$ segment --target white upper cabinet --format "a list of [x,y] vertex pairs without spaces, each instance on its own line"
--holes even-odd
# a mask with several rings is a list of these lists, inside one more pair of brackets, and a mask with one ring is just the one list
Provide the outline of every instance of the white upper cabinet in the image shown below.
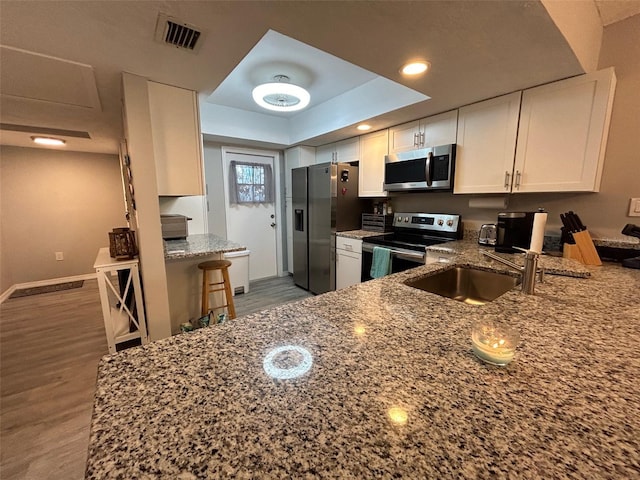
[[513,186],[513,192],[599,191],[602,170],[616,81],[613,67],[603,70],[523,91],[521,112],[515,160]]
[[197,96],[194,91],[148,81],[148,90],[153,146],[159,196],[175,196],[204,195],[203,157]]
[[291,184],[291,172],[293,168],[304,167],[314,164],[316,159],[316,147],[298,146],[285,150],[284,154],[285,168],[285,197],[292,197]]
[[461,108],[459,118],[454,193],[595,192],[599,189],[616,81],[613,68],[603,70],[534,88],[518,92]]
[[320,164],[318,163],[335,162],[335,144],[326,144],[328,145],[323,145],[316,148],[315,163]]
[[335,143],[324,145],[316,148],[316,163],[323,163],[327,162],[336,163],[346,163],[359,161],[360,157],[359,137],[355,137]]
[[518,126],[521,92],[511,94],[459,108],[454,193],[501,193],[510,192]]
[[388,130],[384,130],[371,133],[360,137],[359,187],[358,188],[360,197],[382,197],[387,195],[387,192],[383,189],[385,157],[388,152]]
[[457,120],[458,110],[448,112],[393,127],[389,129],[389,153],[395,153],[433,146],[452,144],[456,142]]

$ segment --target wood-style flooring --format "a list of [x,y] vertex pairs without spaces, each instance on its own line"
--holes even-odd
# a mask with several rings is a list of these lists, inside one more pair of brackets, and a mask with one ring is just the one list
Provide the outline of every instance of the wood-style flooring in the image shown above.
[[[0,480],[83,479],[84,475],[97,368],[100,358],[108,352],[96,280],[88,280],[78,289],[6,300],[0,307]],[[307,297],[311,294],[295,286],[291,276],[251,282],[249,293],[238,295],[234,298],[238,317],[273,306]]]

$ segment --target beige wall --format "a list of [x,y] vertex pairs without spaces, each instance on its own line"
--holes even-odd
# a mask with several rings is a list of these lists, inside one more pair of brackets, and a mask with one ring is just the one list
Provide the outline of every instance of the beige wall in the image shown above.
[[[615,67],[617,83],[600,193],[516,194],[509,196],[508,210],[533,210],[542,206],[549,212],[548,233],[559,235],[560,223],[559,214],[571,210],[576,211],[595,237],[622,238],[621,231],[626,223],[640,224],[640,217],[628,217],[629,199],[640,195],[640,14],[604,28],[599,68]],[[496,223],[498,210],[468,208],[469,199],[477,196],[444,194],[411,194],[391,198],[395,211],[457,212],[461,214],[466,224],[474,227],[485,222]]]
[[[1,202],[0,218],[2,233],[1,256],[1,292],[5,291],[14,284],[94,273],[93,265],[98,249],[109,245],[108,233],[112,228],[126,225],[118,156],[112,155],[57,151],[53,150],[2,146],[0,150]],[[56,262],[54,252],[63,252],[65,260]]]

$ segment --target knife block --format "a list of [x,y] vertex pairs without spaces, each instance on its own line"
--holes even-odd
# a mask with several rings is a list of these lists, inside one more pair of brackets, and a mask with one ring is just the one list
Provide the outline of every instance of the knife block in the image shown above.
[[563,248],[563,258],[574,259],[584,264],[584,261],[577,244],[564,243]]
[[565,243],[563,249],[563,257],[575,259],[586,265],[602,265],[602,263],[588,230],[583,230],[583,231],[571,233],[575,241],[575,245]]

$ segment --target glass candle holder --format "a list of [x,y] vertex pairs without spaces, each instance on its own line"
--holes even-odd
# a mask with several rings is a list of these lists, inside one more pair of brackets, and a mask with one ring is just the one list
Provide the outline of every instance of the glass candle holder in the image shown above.
[[507,365],[513,359],[517,345],[519,341],[519,333],[513,328],[502,322],[490,319],[484,319],[475,322],[472,327],[472,335],[471,335],[473,351],[478,358],[490,364],[502,366]]

